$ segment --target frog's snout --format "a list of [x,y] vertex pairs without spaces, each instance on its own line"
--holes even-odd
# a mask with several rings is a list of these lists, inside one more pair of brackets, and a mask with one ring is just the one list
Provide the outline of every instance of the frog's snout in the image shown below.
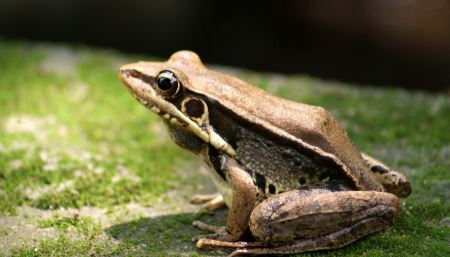
[[118,73],[118,75],[123,85],[130,90],[131,88],[131,86],[129,82],[129,78],[132,76],[131,73],[132,71],[128,69],[123,69],[121,68]]
[[123,68],[122,67],[119,71],[119,76],[120,76],[122,80],[126,79],[130,77],[139,78],[140,74],[141,73],[133,69]]
[[131,72],[131,70],[127,69],[120,69],[119,72],[119,76],[124,77],[129,77]]

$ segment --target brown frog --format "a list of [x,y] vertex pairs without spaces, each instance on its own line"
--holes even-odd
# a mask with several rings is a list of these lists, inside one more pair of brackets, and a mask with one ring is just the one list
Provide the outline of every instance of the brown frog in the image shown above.
[[230,209],[225,227],[210,226],[199,221],[193,222],[196,227],[213,232],[197,238],[197,247],[235,247],[230,256],[245,254],[284,254],[342,247],[358,239],[391,225],[400,212],[399,197],[406,197],[411,193],[410,181],[400,172],[393,170],[370,156],[360,153],[337,121],[324,108],[281,99],[237,78],[207,69],[195,53],[188,51],[178,51],[166,62],[141,62],[125,65],[120,70],[120,78],[134,97],[142,104],[163,118],[174,141],[182,147],[202,156],[210,168],[211,176],[221,195],[213,198],[195,198],[201,201],[210,200],[209,208],[225,203]]

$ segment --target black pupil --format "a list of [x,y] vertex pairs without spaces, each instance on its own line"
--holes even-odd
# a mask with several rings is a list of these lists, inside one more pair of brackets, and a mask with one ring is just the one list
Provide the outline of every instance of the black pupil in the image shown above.
[[166,91],[164,90],[168,90],[172,88],[174,84],[174,81],[166,77],[160,77],[157,82],[160,89]]

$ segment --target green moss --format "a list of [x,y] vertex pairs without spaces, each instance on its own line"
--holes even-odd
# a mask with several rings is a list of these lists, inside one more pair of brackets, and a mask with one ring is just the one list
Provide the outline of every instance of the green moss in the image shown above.
[[[38,246],[29,249],[25,249],[13,252],[11,256],[24,257],[53,257],[76,256],[113,256],[119,254],[126,253],[122,246],[116,246],[106,243],[99,243],[95,241],[95,238],[85,239],[76,239],[61,235],[55,240],[44,240],[40,241]],[[123,255],[126,256],[133,256],[131,255]]]
[[57,216],[49,219],[41,220],[38,222],[38,226],[42,228],[49,228],[53,227],[58,229],[62,232],[65,232],[69,230],[73,230],[86,236],[90,236],[94,235],[99,234],[101,230],[101,226],[90,217],[80,217],[77,215],[66,217],[61,217]]
[[[154,118],[143,108],[136,104],[119,83],[110,53],[94,54],[82,48],[64,50],[78,57],[70,64],[76,68],[77,74],[69,76],[63,76],[51,71],[46,71],[41,67],[49,50],[24,44],[15,44],[2,41],[0,45],[1,50],[0,83],[1,88],[0,99],[0,122],[4,125],[12,123],[11,119],[30,122],[33,127],[28,131],[17,133],[0,133],[0,143],[5,149],[0,158],[0,188],[6,192],[0,198],[5,199],[0,206],[0,211],[4,213],[14,213],[14,205],[26,204],[40,208],[77,207],[88,205],[107,207],[132,201],[147,202],[179,184],[175,180],[176,175],[172,163],[182,160],[188,156],[176,148],[164,146],[162,142],[151,144],[160,136],[150,132]],[[111,183],[120,168],[125,166],[129,173],[139,178],[138,182],[126,178],[116,183]],[[57,159],[53,170],[47,171],[48,163],[40,158],[43,152]],[[34,198],[26,195],[26,191],[38,191],[43,188],[48,189],[40,197]],[[66,189],[58,189],[58,185],[69,180],[73,183],[71,187]],[[19,159],[22,163],[20,168],[12,169],[10,163]],[[81,157],[86,153],[92,158]]]
[[[192,220],[201,219],[219,225],[225,223],[226,211],[219,212],[213,216],[179,212],[179,205],[188,204],[174,201],[171,196],[174,191],[185,198],[208,182],[197,170],[196,159],[170,142],[158,118],[132,99],[117,79],[117,68],[121,64],[151,57],[129,56],[114,52],[78,46],[66,47],[0,40],[0,217],[12,217],[20,213],[18,207],[26,205],[48,211],[61,208],[78,208],[93,206],[107,209],[111,224],[104,226],[85,216],[77,217],[58,216],[32,223],[37,226],[36,230],[57,229],[57,236],[32,242],[27,241],[11,250],[14,256],[208,256],[217,254],[211,250],[195,250],[190,238],[202,233],[191,227]],[[275,94],[293,100],[322,106],[331,111],[343,125],[358,147],[406,173],[412,182],[414,193],[404,201],[404,208],[397,222],[390,229],[366,238],[337,251],[310,253],[300,256],[450,256],[448,245],[449,226],[447,221],[450,210],[450,136],[448,132],[450,112],[450,98],[444,93],[433,94],[417,91],[407,91],[393,87],[383,89],[368,87],[355,87],[305,76],[286,76],[235,71],[241,77]],[[128,203],[164,208],[170,214],[144,217],[137,213],[117,214]],[[0,238],[9,236],[15,232],[0,225]],[[24,224],[31,219],[22,213],[21,218]],[[218,255],[225,255],[226,249]]]

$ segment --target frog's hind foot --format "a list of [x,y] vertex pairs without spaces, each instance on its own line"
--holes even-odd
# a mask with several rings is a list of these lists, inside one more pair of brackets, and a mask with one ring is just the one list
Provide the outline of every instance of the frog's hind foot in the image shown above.
[[217,193],[216,194],[206,195],[195,195],[191,197],[190,202],[190,203],[195,204],[203,204],[201,207],[201,211],[212,211],[225,207],[225,202],[222,195],[221,195]]
[[264,242],[252,242],[238,241],[234,242],[226,241],[215,240],[215,239],[202,238],[197,241],[196,246],[200,249],[207,247],[216,247],[237,248],[247,248],[258,247],[262,247],[264,246]]

